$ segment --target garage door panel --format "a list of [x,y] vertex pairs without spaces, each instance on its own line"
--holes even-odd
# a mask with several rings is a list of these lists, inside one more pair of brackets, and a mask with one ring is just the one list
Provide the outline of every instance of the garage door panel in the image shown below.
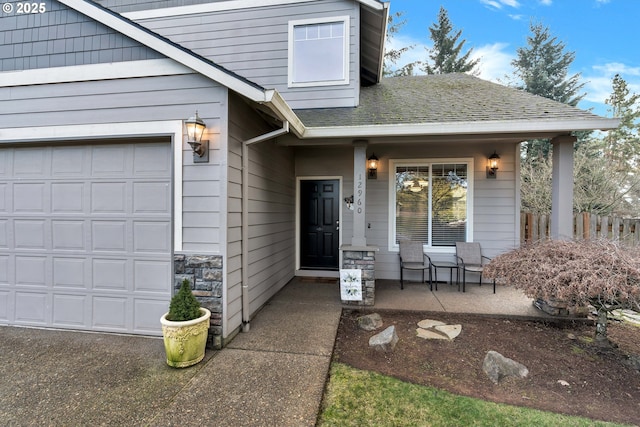
[[19,249],[34,249],[45,250],[45,234],[46,224],[45,220],[38,220],[34,219],[30,220],[24,220],[18,219],[14,221],[14,231],[15,247]]
[[24,292],[16,292],[15,297],[15,319],[17,323],[35,325],[47,325],[47,310],[49,295],[40,293]]
[[92,194],[91,212],[95,214],[108,213],[110,214],[115,213],[125,214],[127,206],[126,200],[127,192],[127,186],[126,182],[105,182],[103,183],[94,183],[91,190]]
[[165,222],[152,222],[134,221],[133,226],[134,248],[133,247],[135,253],[166,253],[170,248],[171,243],[170,232],[170,225]]
[[139,145],[134,147],[134,160],[133,169],[136,176],[156,176],[160,177],[170,175],[171,167],[171,157],[167,151],[169,147],[168,145],[154,144],[146,144],[144,145]]
[[47,160],[49,151],[38,148],[26,148],[22,149],[17,149],[14,151],[13,168],[13,175],[17,177],[40,177],[49,175],[48,163]]
[[[8,188],[7,184],[1,183],[0,184],[0,212],[7,212],[8,210]],[[1,173],[0,176],[2,176]]]
[[169,277],[171,273],[171,267],[170,263],[158,261],[142,260],[136,260],[134,263],[134,290],[137,292],[149,292],[167,294],[167,290],[164,284],[164,278]]
[[36,183],[18,183],[14,184],[14,204],[14,211],[18,213],[46,213],[46,202],[48,198],[46,195],[46,185],[43,181]]
[[170,199],[171,201],[170,186],[165,182],[139,182],[141,183],[134,183],[133,214],[168,214],[171,210]]
[[83,214],[85,210],[84,202],[85,198],[84,191],[85,185],[83,182],[71,183],[57,183],[53,182],[51,186],[51,212],[54,214]]
[[9,240],[8,229],[9,231],[9,221],[7,220],[0,219],[0,248],[8,248]]
[[128,145],[112,145],[110,146],[94,146],[92,153],[91,172],[92,176],[100,177],[101,176],[125,176],[127,171],[127,159],[132,147]]
[[23,256],[17,255],[15,258],[15,268],[16,276],[15,280],[16,286],[46,287],[47,267],[47,258],[44,256]]
[[116,331],[125,331],[132,328],[127,328],[127,314],[132,311],[128,306],[128,299],[124,297],[110,297],[98,296],[93,298],[92,310],[93,312],[93,320],[92,327],[96,329]]
[[54,326],[63,327],[73,327],[84,328],[89,326],[88,317],[89,314],[86,308],[87,302],[90,299],[85,295],[53,294],[53,317],[52,322]]
[[8,255],[0,255],[0,285],[9,285],[10,281],[9,274],[9,259],[10,259]]
[[126,259],[93,259],[93,289],[100,290],[113,290],[126,291],[127,289],[127,265],[128,263]]
[[89,261],[85,258],[71,258],[53,257],[53,288],[73,288],[86,289],[86,284],[90,282],[86,279],[89,277],[88,272]]
[[85,233],[85,221],[79,220],[54,220],[51,222],[52,226],[52,250],[87,251]]
[[0,289],[0,323],[7,323],[12,317],[9,312],[11,307],[10,302],[12,299],[12,292],[4,289]]
[[126,252],[126,246],[127,227],[125,221],[94,221],[92,224],[92,249],[97,252]]
[[56,177],[72,176],[77,177],[85,176],[87,167],[86,155],[88,148],[84,146],[76,146],[72,147],[57,147],[52,149],[52,175]]
[[152,333],[157,330],[157,324],[164,313],[165,314],[168,310],[168,306],[156,300],[145,299],[141,298],[136,298],[134,302],[134,330],[139,333]]

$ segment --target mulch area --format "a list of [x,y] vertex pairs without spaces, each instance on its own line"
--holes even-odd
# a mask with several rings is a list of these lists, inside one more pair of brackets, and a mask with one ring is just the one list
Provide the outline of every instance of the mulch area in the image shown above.
[[[456,394],[480,398],[484,400],[505,403],[594,419],[640,425],[640,371],[631,363],[630,356],[640,356],[640,327],[613,321],[609,324],[609,338],[618,347],[602,348],[593,344],[594,323],[590,321],[559,321],[547,322],[462,314],[397,311],[378,311],[384,322],[383,329],[394,324],[400,340],[393,352],[383,353],[370,349],[368,345],[369,338],[381,330],[370,332],[358,329],[356,318],[369,312],[345,310],[341,318],[333,359],[359,369],[373,371],[409,382],[444,389]],[[482,370],[482,362],[488,350],[494,350],[525,365],[530,373],[525,379],[505,378],[496,386]],[[417,321],[431,319],[462,325],[462,333],[453,340],[425,340],[416,336]]]

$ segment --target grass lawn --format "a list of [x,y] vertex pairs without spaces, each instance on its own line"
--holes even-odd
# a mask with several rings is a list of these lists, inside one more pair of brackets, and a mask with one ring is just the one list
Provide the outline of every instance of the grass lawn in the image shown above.
[[546,412],[459,396],[437,389],[408,383],[372,372],[358,370],[339,363],[332,363],[330,379],[324,399],[323,407],[318,426],[395,426],[537,426],[620,426],[620,424],[608,423]]

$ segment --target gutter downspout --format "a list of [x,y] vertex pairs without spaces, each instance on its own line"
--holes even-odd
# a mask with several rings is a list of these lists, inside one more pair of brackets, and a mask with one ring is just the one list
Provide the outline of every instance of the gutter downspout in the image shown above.
[[242,332],[249,332],[250,328],[249,286],[248,261],[248,239],[249,215],[248,210],[249,198],[248,194],[249,190],[249,146],[254,144],[272,139],[290,132],[289,131],[289,122],[284,120],[282,128],[267,133],[242,142],[242,210],[241,217],[242,235],[241,242],[242,246],[241,251],[241,264],[242,272],[241,276],[242,284],[241,291],[242,309]]

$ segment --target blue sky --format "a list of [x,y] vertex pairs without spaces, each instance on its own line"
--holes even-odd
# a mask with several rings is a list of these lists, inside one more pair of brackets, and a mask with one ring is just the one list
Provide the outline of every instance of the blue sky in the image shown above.
[[505,81],[504,75],[512,75],[511,61],[515,58],[517,48],[526,46],[526,39],[530,32],[529,26],[531,22],[540,23],[548,27],[552,36],[565,43],[565,51],[573,51],[576,55],[569,74],[581,73],[587,95],[578,106],[584,109],[592,109],[597,114],[611,117],[604,100],[611,94],[611,80],[617,72],[627,81],[632,92],[640,93],[640,54],[637,35],[640,27],[640,1],[635,0],[405,0],[390,0],[391,13],[402,11],[407,22],[392,44],[397,47],[411,45],[417,46],[400,62],[404,63],[427,58],[425,48],[431,45],[428,28],[437,21],[437,15],[441,5],[447,10],[455,30],[462,30],[462,38],[466,40],[464,51],[473,48],[473,56],[480,56],[480,77],[492,81]]

